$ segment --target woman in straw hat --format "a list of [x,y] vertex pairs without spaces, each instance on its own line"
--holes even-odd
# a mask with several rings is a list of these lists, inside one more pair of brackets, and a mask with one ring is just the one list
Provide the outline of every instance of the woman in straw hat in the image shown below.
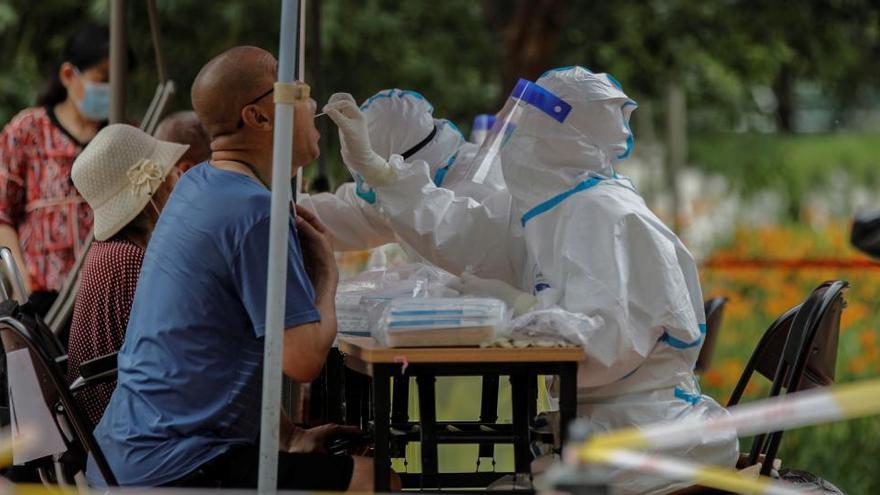
[[[161,211],[177,180],[177,165],[190,146],[156,139],[136,128],[125,124],[113,124],[102,129],[74,162],[71,175],[74,185],[94,212],[94,232],[96,241],[88,252],[82,269],[80,290],[76,298],[70,334],[68,381],[74,380],[81,362],[117,351],[121,348],[146,247]],[[77,397],[94,424],[99,421],[115,387],[115,382],[84,389]]]

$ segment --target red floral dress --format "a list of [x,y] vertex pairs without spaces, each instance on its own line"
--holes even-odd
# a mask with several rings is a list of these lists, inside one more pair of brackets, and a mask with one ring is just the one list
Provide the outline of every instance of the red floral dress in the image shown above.
[[[119,351],[123,343],[145,250],[122,237],[117,236],[105,242],[96,241],[86,255],[81,274],[81,286],[76,298],[69,337],[67,379],[70,384],[78,377],[80,364],[85,361]],[[116,385],[116,381],[83,388],[77,395],[77,401],[95,425],[100,420]]]
[[76,190],[70,178],[72,164],[84,146],[69,135],[46,108],[31,108],[21,112],[8,123],[0,134],[0,223],[12,226],[18,233],[28,274],[30,278],[32,291],[56,291],[60,289],[68,273],[72,268],[92,227],[93,219],[91,210]]

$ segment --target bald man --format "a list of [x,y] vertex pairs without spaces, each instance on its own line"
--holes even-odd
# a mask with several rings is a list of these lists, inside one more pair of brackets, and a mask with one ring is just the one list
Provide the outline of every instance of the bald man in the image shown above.
[[[118,386],[94,434],[121,486],[257,487],[258,451],[267,279],[274,115],[272,95],[277,63],[269,53],[256,47],[236,47],[215,57],[200,71],[192,87],[192,106],[211,138],[211,160],[196,166],[183,175],[164,209],[145,255],[124,344],[118,358]],[[338,277],[331,244],[322,225],[306,212],[292,222],[288,246],[286,297],[282,354],[284,374],[299,382],[309,382],[319,375],[336,334],[334,298]],[[283,489],[334,491],[368,491],[372,486],[372,464],[370,459],[301,451],[319,450],[333,427],[298,432],[282,427],[284,452],[279,453],[278,486]],[[309,99],[295,104],[293,172],[318,157],[318,134],[313,125],[315,102]],[[90,482],[101,485],[100,473],[91,464],[87,471]]]
[[160,140],[190,145],[188,149],[178,163],[179,171],[183,173],[200,163],[210,159],[211,153],[211,140],[197,115],[194,111],[180,111],[167,116],[159,124],[155,132],[155,137]]

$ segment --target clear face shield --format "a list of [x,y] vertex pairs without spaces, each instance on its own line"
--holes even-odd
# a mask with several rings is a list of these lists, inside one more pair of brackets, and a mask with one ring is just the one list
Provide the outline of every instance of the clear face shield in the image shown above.
[[495,122],[487,134],[473,161],[468,165],[468,169],[461,180],[467,180],[479,184],[483,184],[495,159],[515,132],[527,106],[531,106],[547,115],[560,123],[564,122],[571,109],[571,105],[544,88],[534,83],[520,78],[502,109],[496,115]]

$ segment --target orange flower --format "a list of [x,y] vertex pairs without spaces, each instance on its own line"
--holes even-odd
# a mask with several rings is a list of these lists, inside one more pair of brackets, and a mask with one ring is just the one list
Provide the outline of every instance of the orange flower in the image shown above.
[[711,387],[721,388],[726,384],[723,374],[719,371],[715,369],[709,369],[701,378],[701,382]]
[[845,331],[846,329],[863,320],[869,313],[867,306],[863,303],[859,301],[851,301],[842,313],[841,332]]

